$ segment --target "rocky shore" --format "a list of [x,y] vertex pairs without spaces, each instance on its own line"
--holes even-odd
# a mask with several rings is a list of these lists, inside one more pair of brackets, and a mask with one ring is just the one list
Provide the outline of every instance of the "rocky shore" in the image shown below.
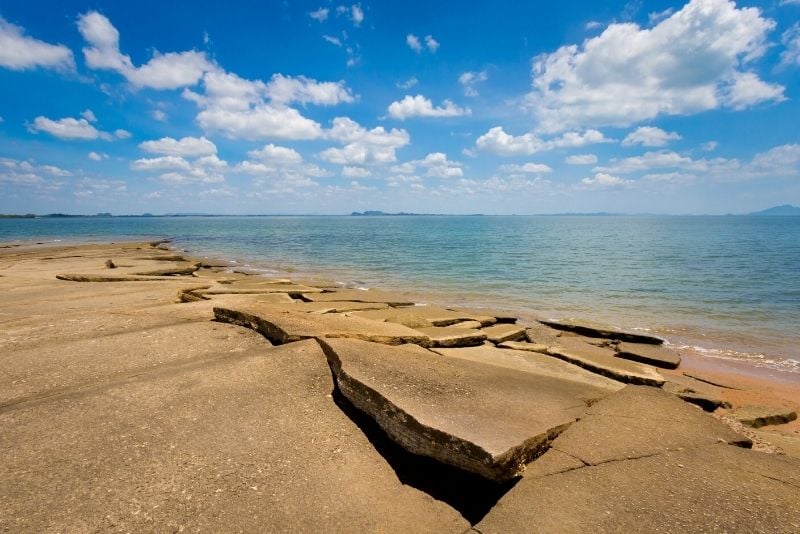
[[700,531],[800,532],[800,424],[796,419],[800,388],[779,386],[713,370],[665,346],[662,339],[585,322],[522,321],[507,311],[420,305],[406,294],[341,288],[329,281],[272,279],[172,250],[166,242],[79,245],[4,245],[0,250],[0,532],[168,531],[497,532],[653,532]]

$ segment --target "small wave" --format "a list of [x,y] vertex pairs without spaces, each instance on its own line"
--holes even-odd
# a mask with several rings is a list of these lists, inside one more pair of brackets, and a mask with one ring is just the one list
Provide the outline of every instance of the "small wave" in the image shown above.
[[688,351],[706,357],[718,359],[746,362],[756,366],[768,368],[785,372],[796,373],[800,373],[800,361],[792,358],[788,358],[782,359],[768,356],[761,353],[751,353],[738,351],[730,349],[717,349],[702,347],[694,345],[679,345],[674,347],[681,351]]

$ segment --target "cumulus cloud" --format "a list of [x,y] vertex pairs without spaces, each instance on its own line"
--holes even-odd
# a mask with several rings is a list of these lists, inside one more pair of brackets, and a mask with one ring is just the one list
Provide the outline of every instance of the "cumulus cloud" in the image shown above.
[[557,131],[569,128],[606,125],[625,126],[662,115],[687,115],[725,106],[739,109],[767,101],[782,101],[784,87],[762,81],[747,65],[764,54],[767,34],[775,27],[774,21],[763,17],[757,8],[739,8],[730,0],[692,0],[686,5],[651,28],[642,28],[633,23],[611,24],[598,36],[585,40],[582,44],[564,46],[552,53],[538,56],[533,63],[533,89],[527,96],[527,105],[544,131]]
[[406,39],[406,43],[415,53],[420,53],[425,49],[432,53],[436,52],[440,46],[440,43],[431,35],[427,35],[422,39],[413,34],[407,34]]
[[596,164],[598,160],[596,155],[592,154],[582,154],[578,155],[571,155],[565,158],[565,163],[572,165],[591,165]]
[[201,109],[196,118],[197,123],[206,131],[217,131],[230,138],[251,140],[268,139],[314,139],[322,136],[322,128],[319,123],[305,117],[298,111],[282,103],[273,103],[267,100],[271,93],[281,99],[299,100],[324,103],[343,98],[336,83],[334,88],[322,89],[312,80],[301,81],[297,85],[288,77],[272,78],[279,81],[271,86],[259,80],[246,80],[232,73],[210,72],[203,77],[204,94],[199,94],[188,89],[183,92],[184,97],[195,102]]
[[[151,143],[159,143],[155,145],[147,145],[143,142],[140,146],[144,151],[167,154],[151,158],[142,158],[131,162],[131,169],[136,171],[157,173],[157,180],[170,185],[199,184],[218,184],[226,181],[222,171],[228,167],[227,162],[218,158],[215,152],[211,153],[209,148],[202,150],[202,144],[191,141],[185,142],[181,147],[180,142],[191,138],[184,138],[179,141],[169,138],[165,138]],[[166,140],[172,140],[167,142],[161,143]]]
[[412,34],[408,34],[406,37],[406,42],[409,47],[414,51],[418,53],[422,51],[423,47],[422,43],[418,37]]
[[204,53],[192,50],[183,52],[155,53],[148,63],[137,67],[132,62],[130,56],[121,53],[119,46],[119,33],[107,17],[95,11],[90,11],[78,17],[78,29],[88,45],[82,49],[87,66],[97,70],[111,70],[120,74],[136,87],[146,87],[156,89],[175,89],[198,84],[204,73],[218,69]]
[[622,141],[622,146],[629,146],[640,145],[648,147],[659,147],[667,145],[671,140],[680,140],[681,136],[675,132],[668,132],[656,127],[643,126],[628,134]]
[[368,130],[351,119],[344,117],[338,117],[333,120],[332,127],[326,133],[326,137],[344,144],[342,148],[332,147],[319,153],[320,158],[331,163],[346,165],[359,165],[391,163],[396,161],[396,150],[409,144],[411,138],[405,129],[395,129],[387,130],[382,126]]
[[343,177],[356,178],[366,178],[371,176],[373,174],[367,169],[362,167],[348,166],[344,166],[341,173]]
[[419,81],[416,77],[412,77],[402,82],[396,84],[398,88],[402,89],[407,90],[415,86],[419,83]]
[[0,66],[13,70],[26,70],[40,68],[70,71],[75,69],[75,65],[72,51],[64,45],[58,44],[50,44],[26,35],[23,28],[13,24],[0,17]]
[[456,105],[451,101],[447,100],[443,101],[442,105],[438,107],[434,106],[431,100],[422,95],[418,95],[414,96],[406,95],[402,100],[393,102],[388,106],[388,112],[391,117],[401,120],[414,117],[454,117],[468,115],[472,114],[470,108],[463,108]]
[[17,160],[10,158],[0,158],[0,186],[7,185],[22,189],[41,195],[49,195],[57,192],[66,184],[61,178],[73,175],[69,171],[50,165],[38,165],[32,161]]
[[75,119],[77,118],[68,117],[55,120],[42,116],[37,116],[29,127],[29,130],[35,133],[40,132],[44,132],[63,140],[91,140],[98,139],[109,140],[113,139],[113,135],[99,130],[85,118]]
[[476,140],[476,149],[483,151],[490,152],[501,155],[531,155],[538,152],[562,148],[580,147],[592,144],[611,142],[598,130],[590,129],[583,132],[567,132],[559,136],[545,140],[531,132],[517,136],[506,133],[501,126],[492,128]]
[[216,154],[217,150],[216,145],[212,142],[204,137],[197,138],[193,137],[185,137],[178,140],[170,137],[165,137],[158,140],[152,140],[141,143],[138,147],[146,152],[168,156],[193,157],[207,156]]
[[431,53],[435,53],[438,49],[440,47],[440,43],[434,38],[430,35],[425,35],[425,45]]
[[260,149],[249,151],[247,156],[251,159],[240,162],[235,166],[234,171],[254,177],[250,195],[259,198],[265,198],[266,193],[288,193],[295,192],[301,188],[306,188],[318,185],[315,179],[331,176],[331,173],[315,164],[306,163],[298,152],[290,148],[269,144]]
[[288,165],[297,164],[302,162],[302,156],[295,150],[287,147],[277,146],[273,144],[269,144],[260,149],[250,151],[246,154],[252,159],[256,159],[262,162],[283,166]]
[[473,97],[478,96],[479,93],[475,87],[476,84],[486,81],[488,77],[486,70],[476,72],[468,71],[461,74],[458,79],[463,88],[465,96]]
[[108,154],[95,152],[96,151],[90,151],[87,156],[90,159],[94,161],[101,161],[105,159],[108,159]]
[[335,105],[341,103],[350,103],[355,100],[350,90],[345,86],[343,81],[335,82],[320,82],[303,76],[293,77],[275,74],[264,87],[264,95],[276,104],[288,104],[294,102],[303,104],[328,105]]

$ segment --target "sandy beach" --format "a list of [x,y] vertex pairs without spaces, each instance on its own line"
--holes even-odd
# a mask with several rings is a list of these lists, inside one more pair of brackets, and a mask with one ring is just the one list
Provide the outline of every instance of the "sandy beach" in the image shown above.
[[647,336],[586,323],[545,325],[501,310],[417,306],[413,293],[344,289],[325,279],[279,279],[233,271],[225,262],[190,257],[165,243],[11,244],[0,246],[0,489],[0,532],[197,531],[467,532],[704,531],[797,532],[800,526],[800,421],[800,384],[774,371],[676,352]]

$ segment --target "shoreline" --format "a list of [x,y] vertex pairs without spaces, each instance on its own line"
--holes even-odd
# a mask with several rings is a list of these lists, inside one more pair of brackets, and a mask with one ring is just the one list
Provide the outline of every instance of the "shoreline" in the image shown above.
[[[780,532],[797,521],[795,473],[800,473],[800,387],[793,383],[735,372],[691,357],[680,360],[656,338],[598,327],[530,323],[507,311],[417,306],[407,294],[342,289],[323,279],[285,279],[228,272],[226,262],[183,254],[164,242],[115,241],[80,245],[57,243],[0,248],[0,282],[6,305],[0,311],[0,450],[10,461],[0,465],[0,531],[151,530],[161,525],[209,530],[431,531],[461,533],[511,521],[510,532],[531,530],[531,508],[585,520],[583,531],[603,518],[614,532],[647,514],[655,525],[678,527],[691,520],[696,531],[753,524]],[[733,507],[714,514],[675,514],[675,508],[724,497]],[[559,499],[543,507],[537,503],[553,484]],[[746,428],[749,417],[770,417],[767,428]],[[607,509],[619,500],[619,489],[630,489],[609,518]],[[746,508],[755,496],[762,504],[754,511]]]
[[385,284],[368,282],[359,278],[368,278],[375,273],[358,273],[341,268],[274,264],[249,257],[232,254],[227,255],[221,251],[194,247],[180,240],[153,235],[149,236],[121,236],[111,239],[104,237],[85,239],[73,239],[48,236],[44,242],[37,239],[0,242],[0,246],[7,244],[52,244],[58,246],[79,246],[83,244],[96,244],[167,240],[169,247],[206,261],[227,264],[232,271],[265,277],[292,278],[302,282],[324,282],[342,288],[383,290],[402,293],[421,305],[436,305],[473,308],[502,309],[515,313],[523,321],[571,319],[598,321],[618,329],[657,335],[665,340],[667,346],[689,359],[718,372],[749,376],[759,381],[771,382],[776,381],[800,385],[800,361],[790,357],[764,354],[757,346],[745,351],[733,348],[723,340],[708,339],[704,331],[698,330],[690,338],[658,325],[637,326],[604,320],[601,312],[588,313],[584,310],[567,310],[557,307],[550,311],[537,310],[524,298],[512,303],[502,298],[492,298],[484,291],[465,293],[453,289],[408,287],[411,282],[388,277]]

